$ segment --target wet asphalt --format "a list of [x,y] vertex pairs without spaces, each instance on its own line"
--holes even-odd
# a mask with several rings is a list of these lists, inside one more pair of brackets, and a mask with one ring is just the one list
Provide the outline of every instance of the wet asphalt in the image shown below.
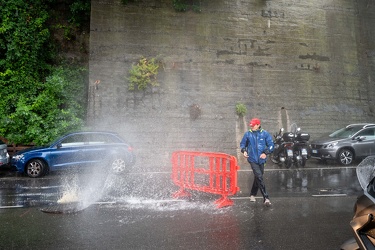
[[[191,192],[192,196],[187,199],[173,199],[171,195],[178,190],[171,180],[171,173],[132,173],[125,175],[99,178],[99,185],[93,182],[97,177],[83,173],[55,173],[35,180],[6,170],[0,171],[0,249],[237,249],[340,249],[340,245],[353,236],[349,223],[353,215],[353,206],[361,190],[355,175],[355,166],[344,167],[334,164],[321,165],[311,158],[304,169],[293,168],[285,169],[272,164],[266,168],[265,179],[272,203],[272,207],[265,207],[259,195],[255,202],[250,202],[248,197],[252,174],[248,166],[242,166],[238,173],[239,192],[230,198],[235,203],[231,206],[219,208],[214,203],[220,196],[198,192]],[[70,196],[72,190],[79,193],[80,208],[75,210],[67,209],[66,204],[56,202]]]

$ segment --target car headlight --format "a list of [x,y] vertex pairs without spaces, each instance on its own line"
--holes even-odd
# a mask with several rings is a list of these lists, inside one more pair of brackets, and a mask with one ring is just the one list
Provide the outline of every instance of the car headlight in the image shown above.
[[339,142],[333,142],[328,144],[327,143],[326,148],[334,148],[337,144]]
[[21,159],[21,157],[22,159],[24,155],[22,154],[18,154],[20,155],[16,155],[12,157],[13,159],[17,161]]

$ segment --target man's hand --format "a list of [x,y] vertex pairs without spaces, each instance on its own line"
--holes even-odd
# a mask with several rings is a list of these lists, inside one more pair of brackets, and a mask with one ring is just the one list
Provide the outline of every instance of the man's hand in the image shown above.
[[264,159],[268,156],[264,153],[262,153],[260,156],[261,159]]
[[245,150],[243,154],[245,158],[248,158],[248,154]]

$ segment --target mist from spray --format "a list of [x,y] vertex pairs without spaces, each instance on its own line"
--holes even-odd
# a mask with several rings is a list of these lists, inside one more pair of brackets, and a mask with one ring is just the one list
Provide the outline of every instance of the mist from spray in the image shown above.
[[136,130],[134,128],[128,129],[127,126],[134,126],[109,115],[104,118],[100,122],[96,121],[95,130],[116,132],[127,141],[131,144],[135,146],[135,153],[137,156],[137,163],[131,170],[126,173],[115,174],[110,172],[110,167],[105,165],[99,166],[89,166],[83,173],[79,172],[71,172],[62,179],[62,187],[61,194],[58,200],[58,204],[76,204],[80,210],[84,209],[95,203],[110,206],[116,205],[119,209],[124,208],[145,208],[159,210],[178,210],[193,209],[212,210],[212,200],[205,202],[194,202],[183,200],[177,200],[172,198],[172,194],[179,189],[172,181],[169,171],[170,165],[170,156],[168,151],[163,154],[149,155],[150,149],[150,142],[140,140],[137,134],[127,132]]

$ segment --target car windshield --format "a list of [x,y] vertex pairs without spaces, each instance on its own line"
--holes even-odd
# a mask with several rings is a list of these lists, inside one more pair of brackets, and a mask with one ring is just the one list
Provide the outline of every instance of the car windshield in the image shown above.
[[359,127],[346,127],[338,130],[329,135],[329,137],[336,138],[347,138],[351,137],[361,129],[363,127],[357,126]]

